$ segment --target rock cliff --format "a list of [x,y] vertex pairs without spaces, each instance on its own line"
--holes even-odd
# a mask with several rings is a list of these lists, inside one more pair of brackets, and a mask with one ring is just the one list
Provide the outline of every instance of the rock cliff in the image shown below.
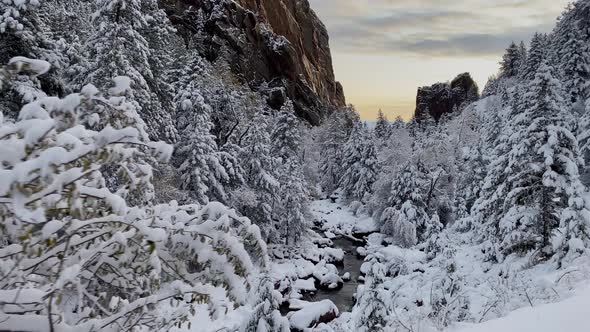
[[465,106],[479,99],[479,92],[477,84],[472,78],[469,73],[464,73],[459,75],[449,83],[437,83],[431,86],[422,87],[418,89],[416,104],[415,118],[417,122],[421,122],[429,116],[438,122],[443,115],[451,113],[456,110],[460,110]]
[[293,102],[298,115],[316,126],[331,110],[345,105],[345,101],[342,86],[335,81],[327,31],[306,0],[161,0],[171,19],[186,40],[197,40],[190,46],[195,48],[210,61],[217,61],[220,57],[225,59],[237,77],[252,88],[266,95],[270,106],[278,109],[288,96]]

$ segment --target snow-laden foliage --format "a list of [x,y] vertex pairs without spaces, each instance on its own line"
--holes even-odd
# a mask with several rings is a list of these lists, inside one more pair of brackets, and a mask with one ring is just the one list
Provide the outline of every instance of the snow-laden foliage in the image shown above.
[[[132,192],[141,191],[147,198],[152,191],[150,159],[156,158],[164,162],[171,158],[172,147],[164,143],[150,141],[133,102],[129,102],[126,96],[130,88],[130,79],[118,76],[108,94],[103,96],[93,85],[86,85],[80,93],[70,94],[62,99],[55,97],[41,98],[24,106],[15,122],[7,118],[0,122],[0,175],[0,231],[2,263],[0,267],[0,329],[93,331],[138,330],[168,330],[175,325],[190,324],[190,317],[200,312],[222,322],[238,306],[260,306],[252,296],[261,288],[268,288],[268,282],[256,277],[269,265],[265,246],[258,228],[232,210],[219,203],[181,206],[174,202],[161,205],[144,205],[132,198]],[[264,298],[259,300],[264,309],[253,311],[260,327],[266,324],[284,325],[276,312],[277,303]],[[31,62],[22,61],[19,68],[27,69]],[[130,206],[130,200],[140,205]]]
[[279,163],[277,171],[277,178],[280,184],[278,202],[274,207],[275,213],[275,219],[280,220],[280,238],[285,240],[285,244],[289,245],[297,242],[305,234],[309,227],[306,214],[307,210],[308,195],[306,186],[303,175],[303,166],[301,161],[302,145],[303,140],[302,135],[301,125],[295,115],[292,105],[288,102],[280,111],[276,117],[273,130],[271,134],[272,145],[271,152],[276,156]]
[[319,134],[318,141],[319,149],[321,149],[319,166],[320,180],[320,184],[327,193],[331,193],[337,189],[340,183],[343,170],[342,164],[343,156],[343,150],[355,124],[359,122],[359,116],[353,109],[347,108],[333,113],[326,121]]
[[372,192],[372,188],[377,176],[377,157],[375,137],[364,125],[357,123],[354,127],[342,151],[342,162],[341,166],[343,171],[340,181],[340,187],[346,194],[349,199],[358,200],[367,199]]
[[387,139],[390,137],[391,131],[391,126],[392,126],[389,122],[386,115],[384,114],[382,110],[379,110],[376,124],[375,125],[374,132],[376,137],[380,139]]
[[363,300],[355,307],[354,317],[356,318],[355,326],[358,331],[365,332],[373,332],[384,331],[387,324],[387,320],[390,314],[386,304],[389,300],[385,297],[383,286],[386,276],[386,269],[384,265],[380,263],[376,259],[372,260],[369,259],[370,267],[365,278],[365,283],[362,289],[362,293],[357,295]]
[[[158,45],[157,39],[166,36],[158,33],[166,28],[158,28],[158,24],[166,24],[167,20],[162,21],[153,19],[152,15],[159,15],[159,10],[153,1],[123,0],[98,0],[93,3],[92,26],[92,32],[85,44],[85,59],[76,65],[73,85],[77,88],[89,83],[95,84],[100,88],[106,87],[112,78],[118,76],[127,76],[132,80],[133,90],[129,97],[140,106],[139,111],[143,119],[148,125],[147,129],[151,138],[165,140],[171,142],[175,141],[177,134],[171,118],[172,109],[170,101],[160,97],[170,91],[163,90],[160,82],[165,81],[165,77],[156,77],[152,67],[152,63],[157,71],[161,62],[159,58],[162,53],[152,49]],[[148,35],[152,42],[148,41]]]
[[[279,161],[270,153],[271,149],[271,145],[270,136],[268,132],[268,123],[266,117],[260,115],[255,117],[253,122],[243,138],[243,142],[248,148],[242,150],[240,157],[243,163],[244,175],[247,187],[236,193],[237,206],[244,214],[257,221],[261,228],[266,239],[276,241],[277,236],[275,220],[273,218],[273,207],[279,199],[278,195],[281,185],[278,179],[277,168]],[[252,196],[248,199],[244,195]]]
[[176,126],[180,136],[177,143],[174,161],[181,175],[180,182],[180,187],[189,191],[197,201],[206,203],[210,200],[215,200],[227,203],[228,199],[226,188],[230,188],[230,184],[237,185],[243,183],[242,170],[236,158],[231,154],[224,151],[220,151],[211,132],[212,124],[210,119],[211,107],[204,100],[197,87],[188,81],[186,86],[181,86],[175,100],[177,106],[176,115]]

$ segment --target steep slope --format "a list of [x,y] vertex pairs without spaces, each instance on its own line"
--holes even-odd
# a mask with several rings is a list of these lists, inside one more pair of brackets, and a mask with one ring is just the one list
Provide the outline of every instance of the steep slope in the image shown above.
[[187,42],[201,54],[211,61],[225,60],[238,78],[254,89],[264,93],[270,106],[278,110],[288,97],[293,101],[298,115],[316,126],[329,111],[345,105],[342,86],[335,81],[327,31],[325,27],[310,7],[308,0],[247,0],[225,1],[203,0],[161,0],[171,19]]

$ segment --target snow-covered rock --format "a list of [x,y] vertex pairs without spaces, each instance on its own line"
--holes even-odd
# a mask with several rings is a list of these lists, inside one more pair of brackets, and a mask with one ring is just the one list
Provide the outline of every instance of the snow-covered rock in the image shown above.
[[315,280],[312,278],[308,279],[297,279],[293,285],[293,289],[295,290],[309,292],[314,292],[317,290],[315,286]]
[[294,311],[303,309],[303,308],[313,304],[313,302],[310,302],[298,299],[293,299],[289,301],[289,310],[290,310]]
[[333,272],[330,272],[322,277],[320,280],[320,288],[328,289],[330,290],[334,290],[342,287],[343,283],[342,277],[341,279],[338,274]]
[[321,323],[327,323],[336,318],[339,314],[339,310],[333,302],[329,300],[325,300],[313,303],[306,305],[300,310],[290,314],[289,319],[292,329],[296,331],[304,331],[305,329],[313,327]]
[[331,263],[342,263],[344,259],[344,252],[342,249],[330,248],[323,248],[322,251],[322,257],[326,262]]
[[358,256],[362,257],[366,257],[367,256],[367,252],[366,248],[362,247],[358,247],[356,250]]
[[351,276],[349,272],[347,272],[343,274],[341,278],[342,278],[343,281],[349,281],[351,280]]

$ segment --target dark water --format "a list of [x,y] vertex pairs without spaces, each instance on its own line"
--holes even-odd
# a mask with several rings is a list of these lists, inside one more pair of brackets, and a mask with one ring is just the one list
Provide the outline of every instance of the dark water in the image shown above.
[[319,301],[327,299],[332,301],[338,308],[342,312],[351,311],[351,310],[355,303],[354,296],[357,290],[357,286],[360,284],[358,280],[360,273],[360,268],[364,261],[361,257],[359,259],[356,253],[356,248],[362,244],[345,238],[338,238],[333,240],[334,248],[340,248],[345,252],[343,265],[337,266],[341,277],[344,273],[349,272],[351,277],[350,281],[345,281],[342,289],[333,291],[321,290],[314,294],[305,295],[305,300],[313,302]]

